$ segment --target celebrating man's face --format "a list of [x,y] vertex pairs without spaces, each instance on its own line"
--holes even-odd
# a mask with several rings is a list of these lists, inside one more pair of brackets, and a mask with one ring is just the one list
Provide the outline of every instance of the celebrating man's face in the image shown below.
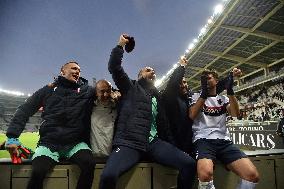
[[81,70],[80,69],[79,65],[76,63],[68,63],[64,65],[61,70],[61,76],[62,76],[69,80],[69,81],[76,82],[74,83],[78,82],[80,75]]
[[98,100],[104,104],[106,104],[110,102],[111,98],[111,94],[112,90],[111,89],[111,85],[108,81],[102,80],[101,80],[97,82],[96,87],[96,93]]
[[154,69],[150,67],[144,67],[146,68],[142,68],[139,73],[139,79],[143,78],[154,83],[155,79],[156,79],[156,75]]
[[214,74],[208,74],[207,79],[208,88],[212,88],[216,87],[218,80],[212,75]]
[[188,85],[184,77],[183,78],[180,84],[180,93],[183,95],[187,94],[188,90]]

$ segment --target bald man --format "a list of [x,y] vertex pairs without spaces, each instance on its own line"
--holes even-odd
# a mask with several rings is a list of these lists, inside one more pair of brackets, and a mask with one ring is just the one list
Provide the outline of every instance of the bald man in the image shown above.
[[96,84],[96,95],[97,99],[95,100],[94,105],[92,110],[91,121],[90,143],[94,154],[97,157],[105,157],[109,155],[112,149],[112,142],[114,130],[114,124],[117,114],[116,106],[117,98],[121,93],[112,91],[112,87],[110,83],[106,80],[99,80]]

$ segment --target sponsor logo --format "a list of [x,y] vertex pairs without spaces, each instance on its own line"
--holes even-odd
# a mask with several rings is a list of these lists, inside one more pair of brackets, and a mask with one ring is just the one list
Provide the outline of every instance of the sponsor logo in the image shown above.
[[202,108],[202,113],[203,111],[205,115],[214,116],[219,116],[226,113],[226,108],[225,106],[215,107],[211,107],[204,105],[203,110]]

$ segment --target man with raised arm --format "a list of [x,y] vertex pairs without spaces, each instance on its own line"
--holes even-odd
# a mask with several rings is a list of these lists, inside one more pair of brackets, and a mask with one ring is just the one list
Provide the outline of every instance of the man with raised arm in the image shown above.
[[[191,102],[192,93],[189,87],[185,78],[185,70],[188,62],[184,56],[182,56],[177,67],[171,75],[164,90],[162,92],[162,98],[165,105],[166,115],[169,120],[171,132],[172,132],[174,141],[176,146],[183,151],[190,154],[192,153],[192,127],[193,121],[189,118],[188,113]],[[230,76],[227,76],[219,81],[217,84],[217,94],[219,94],[225,90],[226,86],[225,86]],[[240,70],[232,69],[233,76],[240,76],[241,73]]]
[[187,63],[186,57],[182,56],[177,67],[174,71],[170,77],[169,81],[167,83],[166,88],[162,92],[162,97],[164,104],[165,102],[165,107],[166,115],[169,121],[170,125],[171,132],[176,146],[183,151],[190,154],[192,150],[192,120],[188,116],[188,109],[191,102],[191,96],[187,82],[184,77],[185,71],[185,67]]
[[195,153],[197,161],[197,170],[199,181],[199,189],[214,189],[213,178],[213,170],[214,164],[217,159],[221,161],[227,168],[231,170],[241,178],[241,181],[236,189],[254,189],[259,179],[259,175],[256,168],[243,152],[238,149],[232,142],[229,137],[229,133],[226,127],[226,111],[233,117],[238,117],[239,113],[239,106],[233,90],[233,73],[237,70],[233,70],[230,74],[225,85],[227,92],[227,96],[216,94],[216,88],[218,81],[218,74],[212,70],[205,70],[201,76],[201,94],[194,94],[192,98],[192,104],[189,111],[189,117],[194,120],[193,127],[193,140],[195,149]]
[[112,75],[114,82],[122,94],[121,101],[122,105],[118,116],[117,126],[113,141],[114,148],[108,160],[101,176],[100,185],[100,189],[115,189],[118,178],[122,174],[138,163],[143,156],[146,156],[155,162],[175,168],[179,170],[178,183],[177,189],[191,189],[195,176],[195,162],[191,157],[166,141],[171,141],[169,132],[168,123],[160,97],[158,92],[154,85],[154,82],[156,77],[154,69],[150,67],[143,68],[139,71],[138,80],[131,80],[125,72],[121,65],[124,51],[123,48],[128,42],[128,35],[121,35],[117,46],[112,51],[109,62],[109,71]]

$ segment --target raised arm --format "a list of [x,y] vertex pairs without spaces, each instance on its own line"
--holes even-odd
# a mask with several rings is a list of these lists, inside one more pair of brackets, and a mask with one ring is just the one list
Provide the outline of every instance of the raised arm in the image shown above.
[[234,81],[233,76],[233,72],[231,72],[228,77],[228,80],[226,86],[227,91],[227,95],[229,99],[229,105],[227,106],[227,110],[232,117],[239,117],[240,113],[239,105],[237,100],[235,96],[234,90],[233,89]]
[[219,94],[223,92],[226,88],[227,87],[227,83],[229,80],[231,76],[230,74],[233,73],[233,77],[240,77],[242,75],[242,71],[241,70],[237,68],[233,68],[233,69],[228,75],[228,76],[220,80],[219,81],[217,84],[216,89],[216,93]]
[[108,64],[108,69],[115,83],[118,88],[122,93],[126,93],[128,90],[132,85],[132,83],[128,76],[121,65],[124,51],[123,48],[126,44],[128,41],[129,40],[125,38],[124,35],[121,35],[117,46],[112,50]]
[[187,64],[187,59],[186,61],[185,57],[181,57],[180,61],[179,62],[179,66],[175,69],[170,78],[164,91],[164,95],[168,98],[172,97],[176,97],[179,93],[180,89],[180,85],[184,76],[185,72],[185,67]]
[[238,102],[235,96],[233,95],[228,95],[229,101],[229,105],[227,106],[227,110],[232,117],[239,117],[240,115],[240,111]]

